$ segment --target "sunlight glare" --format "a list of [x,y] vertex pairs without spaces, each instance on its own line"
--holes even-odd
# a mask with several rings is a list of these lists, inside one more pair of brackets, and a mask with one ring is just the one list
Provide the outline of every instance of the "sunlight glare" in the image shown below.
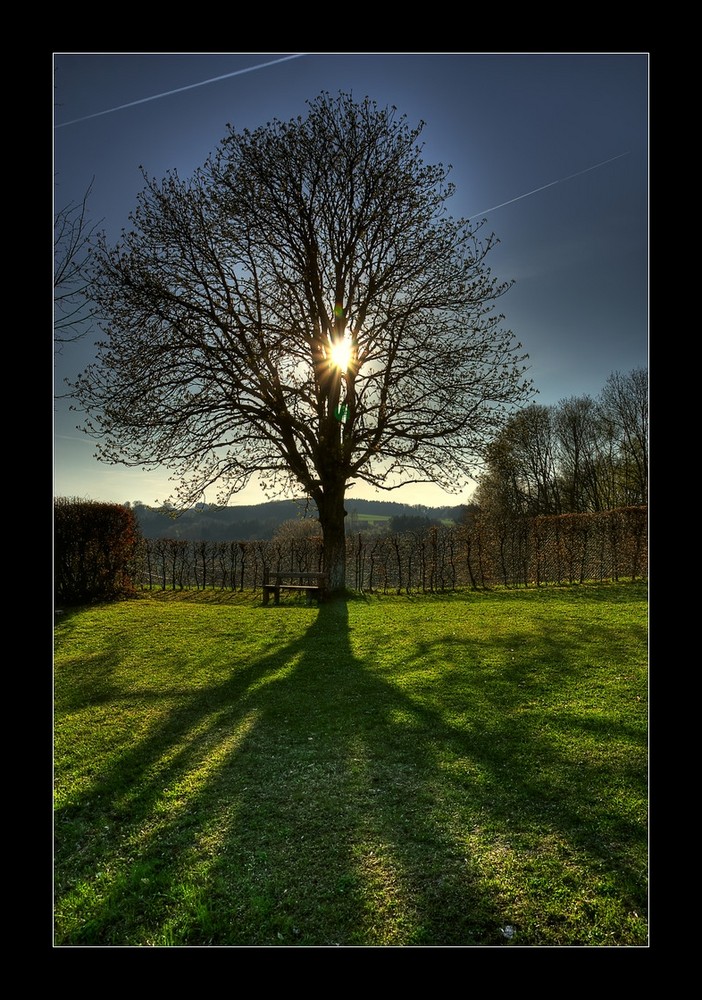
[[331,342],[330,347],[330,357],[332,364],[340,370],[345,372],[351,363],[353,347],[351,338],[347,331],[344,335],[343,339],[337,342]]

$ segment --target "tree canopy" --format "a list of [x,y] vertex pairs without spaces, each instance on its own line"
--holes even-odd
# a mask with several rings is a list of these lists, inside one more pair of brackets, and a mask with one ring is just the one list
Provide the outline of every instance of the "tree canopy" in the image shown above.
[[94,256],[92,291],[106,332],[96,362],[78,378],[72,392],[87,415],[85,429],[99,439],[98,458],[128,465],[161,464],[173,469],[179,503],[190,504],[215,485],[222,504],[256,475],[265,487],[301,487],[317,504],[332,587],[343,586],[344,495],[353,480],[388,490],[406,483],[433,482],[454,493],[464,486],[485,448],[515,406],[531,394],[521,347],[494,308],[509,284],[495,281],[485,260],[497,240],[445,213],[453,189],[447,167],[422,160],[422,122],[413,128],[395,109],[324,93],[308,105],[307,116],[238,132],[232,127],[208,162],[186,181],[173,172],[160,181],[147,177],[128,229],[112,248],[103,238]]

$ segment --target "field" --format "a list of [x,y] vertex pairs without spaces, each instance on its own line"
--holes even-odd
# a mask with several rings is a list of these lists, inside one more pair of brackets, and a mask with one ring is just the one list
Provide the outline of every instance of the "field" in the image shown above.
[[155,593],[136,600],[63,613],[55,628],[55,945],[207,946],[644,946],[648,944],[647,729],[647,598],[645,584],[631,583],[423,596],[371,596],[308,606],[295,596],[264,608],[256,595],[195,591]]

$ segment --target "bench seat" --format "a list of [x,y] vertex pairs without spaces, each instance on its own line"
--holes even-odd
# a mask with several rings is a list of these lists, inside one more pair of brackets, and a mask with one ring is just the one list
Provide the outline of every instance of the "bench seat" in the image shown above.
[[274,597],[274,603],[279,604],[281,591],[297,591],[307,593],[308,597],[314,595],[320,601],[324,598],[326,591],[326,575],[322,573],[310,573],[296,571],[265,573],[263,585],[263,604],[267,604],[272,593]]

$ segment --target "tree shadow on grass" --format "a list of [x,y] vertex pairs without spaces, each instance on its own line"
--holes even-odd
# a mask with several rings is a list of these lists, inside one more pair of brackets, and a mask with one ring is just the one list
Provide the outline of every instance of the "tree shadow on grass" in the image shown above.
[[[170,698],[170,710],[96,773],[90,789],[57,814],[57,944],[168,945],[490,945],[506,943],[505,928],[518,918],[491,868],[515,865],[514,850],[539,827],[562,826],[558,834],[577,839],[579,808],[553,810],[553,794],[538,778],[548,746],[527,723],[512,729],[513,742],[485,739],[478,708],[498,690],[476,671],[469,705],[439,704],[387,679],[352,633],[346,601],[323,603],[305,632],[246,665],[236,656],[226,679],[187,693],[152,691],[154,703]],[[477,652],[441,639],[435,645],[417,644],[416,663],[428,662],[437,650],[456,665]],[[259,610],[270,618],[272,634],[296,605]],[[526,767],[510,768],[510,746],[534,758]],[[452,721],[460,711],[474,714],[474,727]],[[575,779],[566,758],[558,761],[565,783]],[[527,786],[534,803],[525,811],[524,793]],[[495,845],[486,855],[485,836]],[[494,726],[494,710],[484,716]]]
[[[441,823],[436,800],[437,770],[430,748],[422,748],[418,734],[399,720],[408,712],[408,700],[370,670],[351,650],[347,602],[339,601],[323,605],[308,632],[294,673],[270,692],[264,715],[250,739],[257,745],[246,794],[213,878],[231,878],[230,860],[238,854],[248,868],[252,907],[242,917],[247,942],[253,933],[264,933],[257,943],[333,945],[479,944],[500,942],[500,907],[475,875],[465,849]],[[275,756],[262,768],[259,759],[276,739],[280,742]]]
[[647,766],[646,708],[636,690],[646,691],[634,669],[623,665],[621,690],[613,691],[610,667],[581,663],[582,644],[595,643],[612,650],[618,631],[599,624],[595,635],[553,637],[546,628],[523,653],[524,637],[519,630],[486,640],[446,638],[417,644],[415,662],[426,666],[438,657],[449,665],[442,684],[434,686],[433,695],[460,724],[457,733],[433,711],[418,710],[426,717],[427,730],[440,731],[443,744],[458,762],[463,754],[470,765],[465,773],[456,767],[453,781],[469,787],[479,771],[491,821],[507,832],[511,842],[526,853],[529,846],[556,836],[566,854],[584,859],[639,910],[646,910],[645,882],[642,878],[641,859],[647,855]]

